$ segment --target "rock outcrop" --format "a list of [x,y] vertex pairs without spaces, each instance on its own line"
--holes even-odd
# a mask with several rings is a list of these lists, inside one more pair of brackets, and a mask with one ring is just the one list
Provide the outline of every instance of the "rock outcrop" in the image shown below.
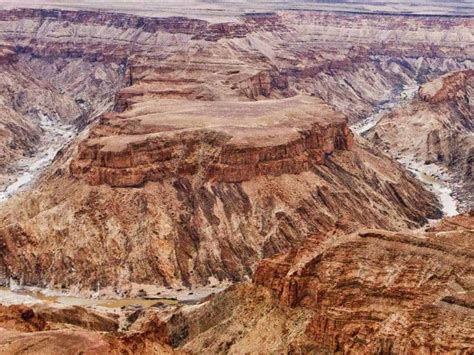
[[474,70],[466,70],[447,74],[430,82],[426,83],[419,88],[419,95],[421,99],[432,104],[436,104],[447,101],[464,100],[471,104],[471,105],[467,111],[471,113],[473,112],[473,105],[469,97],[465,97],[473,90],[470,88],[474,75]]
[[376,353],[468,353],[474,350],[474,325],[472,288],[474,257],[472,250],[474,219],[472,215],[447,219],[425,231],[412,232],[402,231],[365,230],[349,234],[317,235],[307,239],[302,247],[261,262],[254,275],[254,285],[239,285],[219,295],[198,309],[175,315],[168,323],[175,345],[192,352],[234,353],[255,351],[256,347],[267,352]]
[[326,158],[337,150],[349,150],[352,146],[352,135],[347,126],[344,116],[336,113],[320,100],[308,97],[296,97],[291,99],[250,103],[226,102],[198,103],[183,103],[172,101],[147,102],[135,105],[123,114],[104,116],[100,124],[91,131],[90,138],[80,143],[78,157],[70,164],[73,176],[84,177],[91,185],[106,184],[117,187],[138,187],[149,181],[160,181],[172,178],[197,178],[218,182],[240,182],[252,180],[260,176],[279,176],[283,174],[297,174],[309,170],[312,165],[324,163]]

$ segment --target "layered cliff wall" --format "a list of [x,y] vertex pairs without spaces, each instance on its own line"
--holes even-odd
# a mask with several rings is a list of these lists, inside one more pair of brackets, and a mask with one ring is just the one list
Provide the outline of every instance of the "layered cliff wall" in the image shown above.
[[392,232],[380,230],[367,230],[349,234],[317,235],[307,239],[300,248],[261,262],[256,270],[253,285],[246,284],[238,285],[218,295],[199,308],[177,314],[169,320],[168,325],[173,343],[187,351],[221,353],[263,351],[268,352],[341,353],[379,353],[394,354],[414,352],[445,353],[453,352],[468,353],[474,349],[474,326],[472,284],[474,256],[472,249],[474,217],[465,215],[443,221],[425,231],[410,232],[406,231]]
[[291,99],[253,103],[219,102],[202,104],[196,103],[180,103],[176,101],[162,101],[153,107],[149,104],[135,105],[125,115],[106,115],[90,135],[90,139],[81,142],[77,159],[71,163],[71,173],[79,177],[83,176],[92,184],[106,184],[118,187],[140,186],[149,181],[158,181],[171,178],[200,176],[204,179],[219,182],[237,182],[248,181],[260,176],[279,176],[283,174],[296,174],[308,171],[312,165],[324,163],[326,157],[338,150],[351,149],[352,137],[344,117],[332,110],[320,100],[308,97],[296,97]]

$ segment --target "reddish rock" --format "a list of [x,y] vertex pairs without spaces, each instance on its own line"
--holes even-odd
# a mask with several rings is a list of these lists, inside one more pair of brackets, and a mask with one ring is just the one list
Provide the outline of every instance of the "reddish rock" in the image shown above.
[[208,303],[197,309],[170,319],[169,328],[172,334],[182,334],[182,329],[187,329],[187,334],[177,342],[183,349],[195,352],[229,353],[255,351],[256,347],[267,352],[288,353],[380,353],[389,354],[412,353],[469,353],[474,351],[473,276],[474,265],[473,238],[474,216],[467,215],[444,220],[428,230],[391,232],[382,230],[365,230],[348,234],[321,234],[307,239],[300,248],[261,262],[255,272],[254,285],[242,284],[217,295]]
[[465,90],[474,77],[474,70],[466,70],[447,74],[421,86],[419,90],[419,95],[421,99],[430,103],[435,104],[445,101],[454,100],[458,97],[466,96]]
[[184,177],[198,174],[208,180],[220,182],[242,182],[261,176],[279,176],[283,174],[295,174],[307,171],[316,164],[324,164],[325,157],[336,151],[349,149],[352,145],[352,135],[343,116],[336,113],[318,99],[298,97],[285,100],[250,103],[220,102],[202,104],[198,103],[186,103],[184,114],[181,110],[184,104],[161,101],[155,107],[148,104],[135,105],[127,113],[106,119],[90,133],[91,138],[81,143],[78,156],[71,164],[71,171],[74,176],[83,176],[92,184],[106,184],[118,187],[140,186],[148,181],[157,181],[174,177]]

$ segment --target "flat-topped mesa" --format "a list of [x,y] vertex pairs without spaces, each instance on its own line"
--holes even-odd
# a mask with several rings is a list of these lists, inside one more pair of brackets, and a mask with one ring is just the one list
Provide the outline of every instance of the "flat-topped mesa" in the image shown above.
[[474,79],[474,70],[470,69],[469,70],[465,70],[447,74],[436,79],[421,86],[419,90],[419,95],[421,99],[430,103],[438,103],[451,100],[458,96],[461,90],[466,90],[467,82]]
[[243,182],[262,175],[278,176],[286,173],[295,174],[307,171],[314,165],[324,163],[326,156],[337,150],[351,149],[352,135],[342,114],[337,113],[317,98],[299,96],[288,99],[251,102],[188,102],[169,100],[160,101],[159,105],[152,101],[136,104],[124,113],[105,115],[99,125],[92,130],[88,139],[80,144],[78,156],[71,162],[70,169],[73,176],[85,178],[92,185],[106,184],[117,187],[139,186],[148,181],[160,181],[167,178],[186,175],[219,182]]

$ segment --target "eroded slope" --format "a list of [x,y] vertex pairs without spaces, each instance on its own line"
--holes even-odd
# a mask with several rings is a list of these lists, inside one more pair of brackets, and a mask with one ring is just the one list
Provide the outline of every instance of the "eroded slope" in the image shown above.
[[414,227],[440,215],[434,197],[397,164],[377,154],[361,141],[354,145],[352,136],[343,117],[316,98],[299,97],[283,101],[229,103],[213,102],[198,104],[187,101],[157,103],[153,100],[135,104],[122,114],[105,115],[76,148],[64,151],[37,189],[8,202],[0,212],[2,249],[2,278],[14,277],[28,284],[87,288],[108,286],[120,293],[130,282],[176,286],[205,284],[215,277],[219,280],[239,280],[250,275],[256,261],[299,243],[309,234],[358,225],[393,229],[402,226]]
[[474,256],[472,252],[473,216],[459,216],[442,222],[424,232],[390,232],[379,230],[367,230],[350,234],[318,235],[307,239],[302,247],[285,254],[261,262],[254,276],[254,284],[243,284],[230,289],[198,308],[174,316],[168,323],[174,343],[191,352],[238,353],[262,350],[266,352],[326,353],[343,352],[397,354],[415,352],[444,353],[454,352],[470,353],[474,346],[474,323],[472,285]]

